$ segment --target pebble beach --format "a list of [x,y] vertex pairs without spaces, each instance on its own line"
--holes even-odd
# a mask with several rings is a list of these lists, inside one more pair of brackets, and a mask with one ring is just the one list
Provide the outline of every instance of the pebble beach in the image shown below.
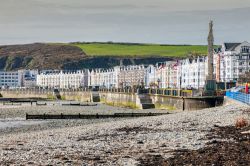
[[[135,112],[143,110],[133,110],[125,108],[117,108],[109,106],[101,105],[94,107],[71,107],[51,106],[41,106],[37,107],[25,106],[0,108],[0,126],[8,122],[14,122],[19,121],[20,125],[16,124],[10,127],[0,127],[0,163],[3,165],[130,165],[140,165],[143,160],[149,155],[159,156],[164,159],[171,157],[174,151],[182,149],[196,150],[204,147],[210,140],[205,136],[216,126],[227,126],[234,125],[235,121],[238,117],[243,117],[249,119],[249,114],[243,113],[250,108],[244,104],[234,103],[224,106],[196,111],[172,112],[167,115],[152,117],[146,117],[122,119],[75,120],[41,121],[25,121],[25,113],[50,113],[54,111],[65,113],[70,110],[75,113],[83,112],[86,113],[104,113],[123,112],[130,111]],[[151,112],[161,112],[164,110],[145,110]]]

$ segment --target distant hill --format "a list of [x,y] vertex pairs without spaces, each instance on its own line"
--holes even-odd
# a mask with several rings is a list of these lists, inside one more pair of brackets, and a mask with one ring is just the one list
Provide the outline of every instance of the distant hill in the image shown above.
[[64,69],[68,70],[72,69],[95,68],[109,68],[121,64],[121,61],[124,65],[139,64],[154,64],[157,62],[186,57],[188,55],[206,55],[207,46],[193,46],[183,45],[179,46],[175,45],[159,45],[147,44],[125,43],[80,43],[58,44],[52,43],[48,44],[42,43],[33,43],[35,44],[16,45],[0,46],[0,70],[4,70],[31,69]]
[[0,46],[0,70],[12,70],[25,68],[32,69],[59,69],[63,67],[63,65],[68,63],[69,62],[76,62],[80,59],[85,59],[86,55],[80,48],[73,46],[65,45],[47,44],[35,43],[37,44],[16,45],[4,46]]

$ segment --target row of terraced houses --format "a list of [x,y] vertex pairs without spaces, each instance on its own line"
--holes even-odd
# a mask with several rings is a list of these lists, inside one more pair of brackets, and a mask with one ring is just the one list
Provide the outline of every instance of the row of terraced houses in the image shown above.
[[[109,69],[98,69],[71,71],[47,70],[42,71],[32,70],[21,70],[12,72],[0,71],[0,85],[2,88],[29,87],[55,88],[68,89],[74,89],[82,87],[120,88],[142,86],[148,88],[191,88],[198,89],[204,87],[207,73],[207,56],[200,56],[198,57],[188,58],[174,61],[160,62],[156,64],[148,65],[117,66]],[[229,82],[236,81],[243,73],[250,71],[250,43],[246,42],[240,43],[224,43],[221,48],[216,50],[214,53],[214,78],[219,82]]]

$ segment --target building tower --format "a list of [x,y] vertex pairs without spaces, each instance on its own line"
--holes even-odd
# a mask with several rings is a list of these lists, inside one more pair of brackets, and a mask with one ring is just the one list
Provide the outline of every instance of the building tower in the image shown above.
[[213,74],[213,52],[214,54],[213,46],[214,42],[213,29],[213,23],[212,19],[209,23],[209,27],[208,42],[208,62],[207,60],[208,64],[208,71],[207,80],[212,80],[214,79]]

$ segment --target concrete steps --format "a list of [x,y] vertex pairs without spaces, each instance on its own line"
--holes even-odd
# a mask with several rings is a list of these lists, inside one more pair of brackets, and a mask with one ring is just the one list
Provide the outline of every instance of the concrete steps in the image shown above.
[[92,101],[95,102],[100,102],[100,94],[97,92],[93,91],[92,94]]
[[140,102],[142,109],[151,109],[155,108],[155,106],[152,101],[152,100],[149,95],[145,94],[140,94],[139,97]]

